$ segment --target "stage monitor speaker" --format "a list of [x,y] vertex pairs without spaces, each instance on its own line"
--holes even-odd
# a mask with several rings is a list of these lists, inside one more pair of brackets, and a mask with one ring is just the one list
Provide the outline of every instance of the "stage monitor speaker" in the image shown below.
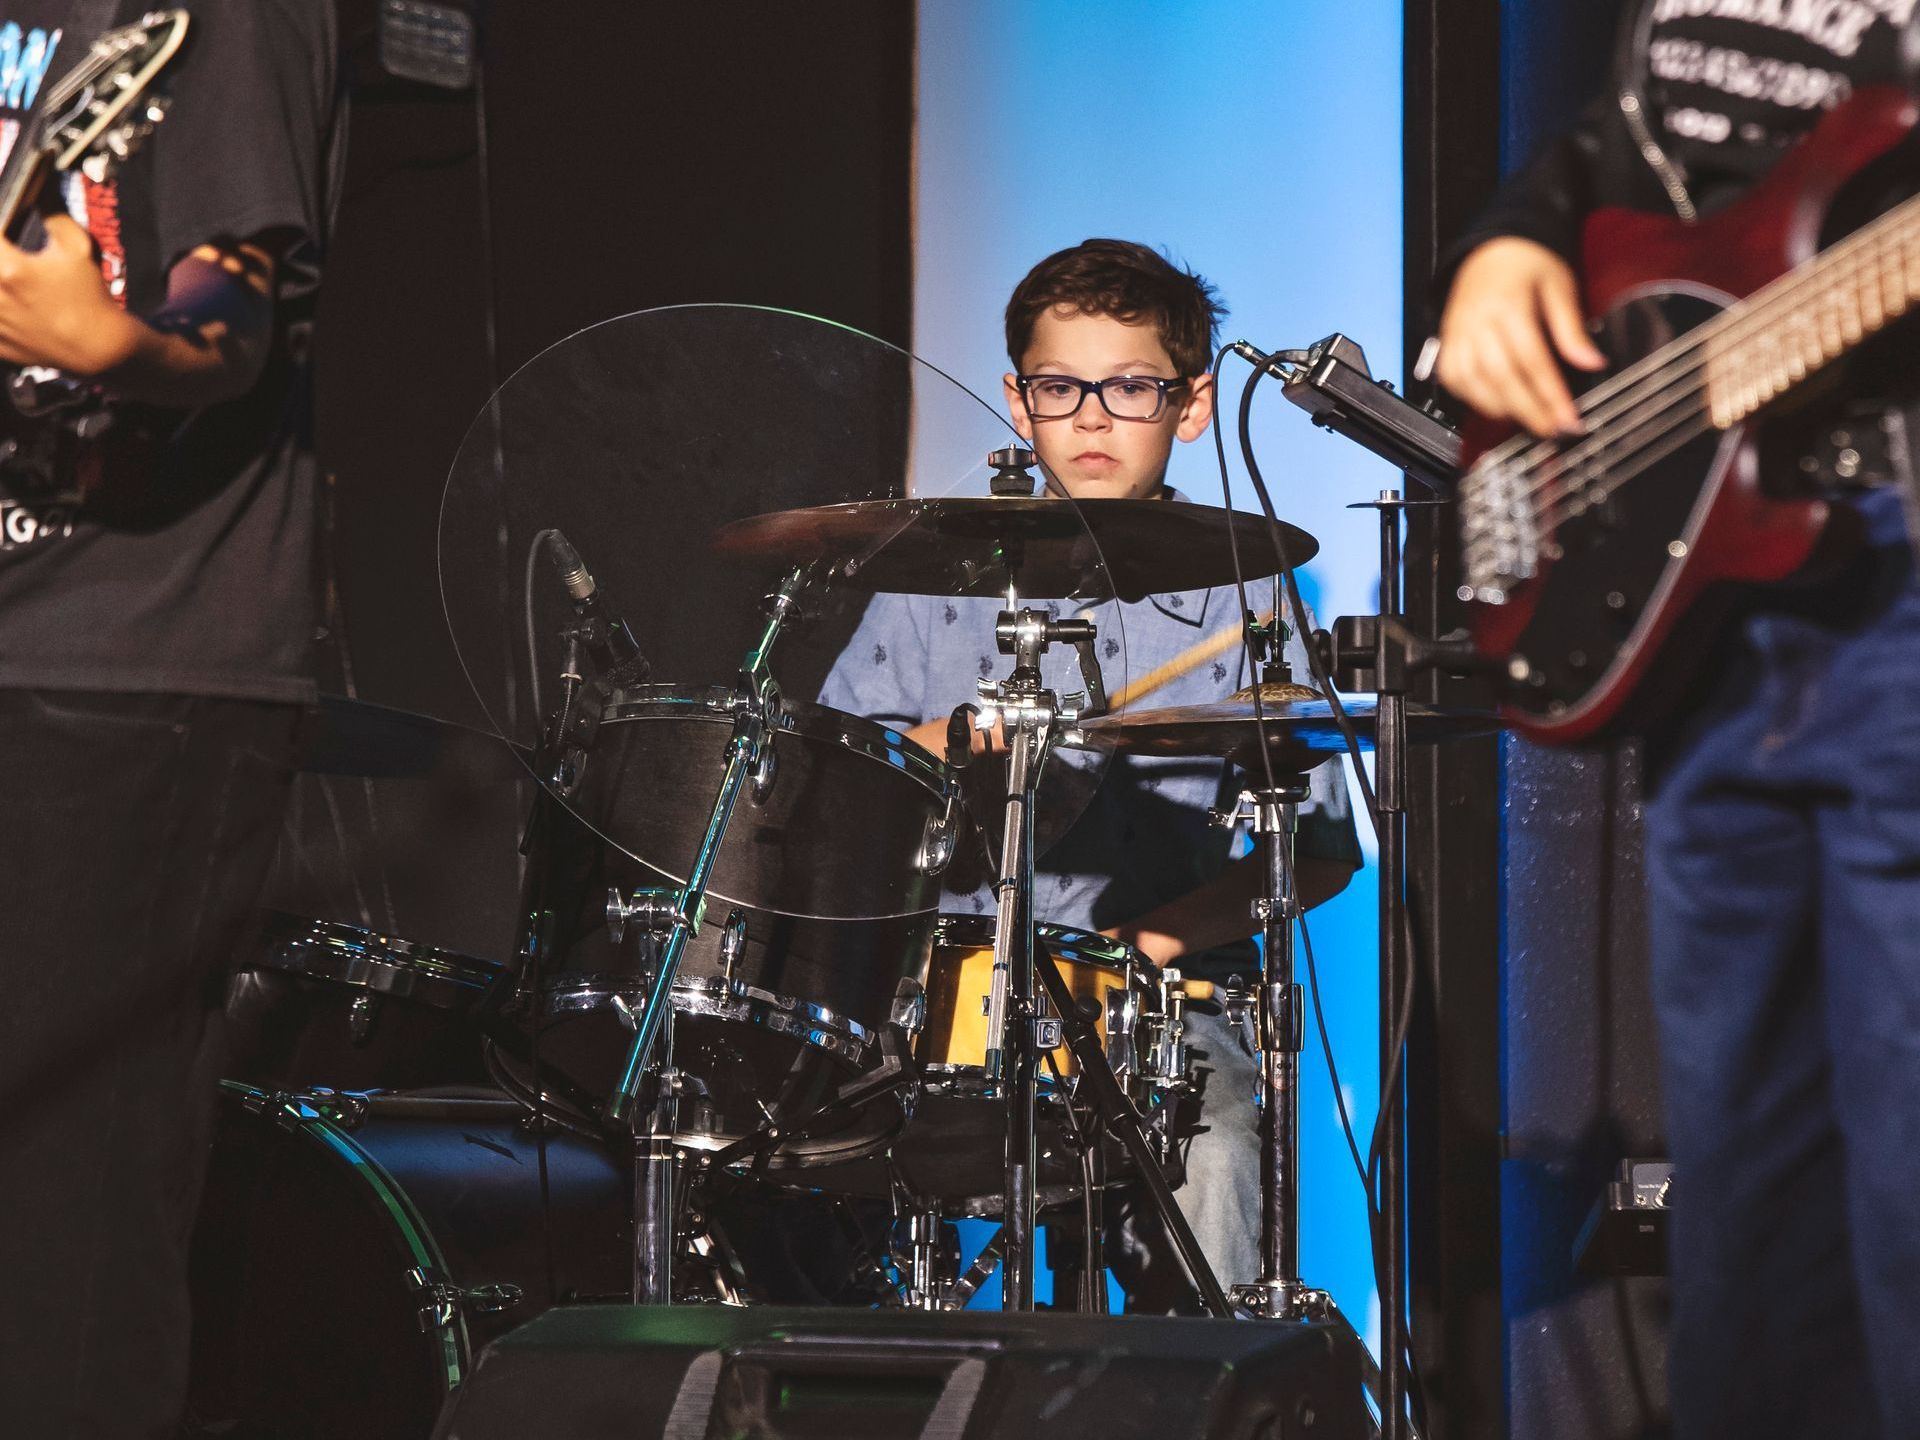
[[552,1310],[487,1347],[440,1417],[436,1440],[832,1440],[995,1440],[1041,1436],[1060,1440],[1359,1440],[1371,1432],[1356,1341],[1333,1326],[1218,1320],[763,1308],[582,1306]]

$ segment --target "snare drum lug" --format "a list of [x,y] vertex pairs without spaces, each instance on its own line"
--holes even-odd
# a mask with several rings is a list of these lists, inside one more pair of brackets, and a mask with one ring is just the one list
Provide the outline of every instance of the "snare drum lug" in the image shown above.
[[724,978],[731,985],[734,980],[734,968],[744,951],[748,935],[747,923],[744,913],[735,908],[730,914],[721,934],[720,949]]
[[908,975],[897,982],[896,993],[890,1010],[889,1021],[911,1034],[917,1034],[924,1028],[927,1006],[925,988],[916,980]]
[[379,1013],[377,996],[363,992],[355,997],[349,1007],[348,1023],[350,1044],[356,1048],[362,1047],[371,1039]]
[[751,776],[751,799],[756,806],[763,806],[769,798],[777,778],[778,764],[778,751],[769,737],[762,747],[761,753]]
[[1130,987],[1114,985],[1106,990],[1106,1047],[1109,1064],[1118,1079],[1125,1079],[1134,1071],[1134,1048],[1137,1042],[1136,1032],[1140,1019],[1138,1000]]
[[955,848],[957,833],[955,799],[951,796],[943,813],[928,818],[923,829],[922,841],[915,859],[915,868],[923,875],[933,876],[942,873],[952,858]]

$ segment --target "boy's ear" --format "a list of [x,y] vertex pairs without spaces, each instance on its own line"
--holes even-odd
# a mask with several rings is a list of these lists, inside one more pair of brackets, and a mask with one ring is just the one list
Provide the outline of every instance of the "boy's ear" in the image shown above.
[[1031,445],[1033,439],[1032,422],[1013,373],[1009,372],[1003,375],[1003,396],[1012,425],[1018,435]]
[[1213,376],[1209,373],[1194,378],[1189,384],[1186,401],[1182,407],[1176,434],[1181,441],[1192,441],[1204,433],[1213,417],[1214,403]]

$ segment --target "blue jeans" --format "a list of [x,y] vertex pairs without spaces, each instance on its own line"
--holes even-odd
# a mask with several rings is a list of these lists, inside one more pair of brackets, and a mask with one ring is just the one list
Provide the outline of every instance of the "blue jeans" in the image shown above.
[[1676,1164],[1673,1224],[1672,1396],[1676,1436],[1920,1436],[1920,596],[1905,547],[1879,547],[1857,559],[1842,579],[1808,591],[1777,591],[1727,633],[1703,703],[1649,747],[1648,857],[1652,954],[1669,1144]]
[[[1260,1209],[1258,1120],[1254,1097],[1258,1062],[1243,1050],[1231,1026],[1221,1016],[1189,1010],[1187,1021],[1194,1073],[1204,1086],[1198,1118],[1203,1128],[1189,1140],[1185,1152],[1185,1183],[1175,1197],[1217,1279],[1225,1289],[1258,1278]],[[1116,1191],[1109,1201],[1108,1258],[1126,1297],[1129,1314],[1205,1313],[1165,1228],[1140,1189]]]
[[1255,1097],[1259,1061],[1242,1049],[1237,1034],[1223,1017],[1191,1011],[1187,1018],[1189,1043],[1196,1052],[1195,1065],[1209,1072],[1201,1118],[1206,1128],[1192,1139],[1186,1154],[1186,1183],[1176,1197],[1218,1279],[1225,1288],[1257,1279],[1260,1272],[1260,1145]]

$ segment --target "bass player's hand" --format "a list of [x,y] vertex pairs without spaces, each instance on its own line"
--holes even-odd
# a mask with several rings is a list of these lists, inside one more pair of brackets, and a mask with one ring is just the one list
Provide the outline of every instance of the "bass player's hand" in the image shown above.
[[1434,375],[1446,389],[1489,420],[1514,422],[1536,435],[1579,434],[1582,422],[1554,354],[1579,369],[1600,370],[1607,363],[1583,327],[1577,279],[1566,261],[1547,247],[1519,237],[1500,237],[1472,249],[1457,271],[1439,326],[1440,349]]

